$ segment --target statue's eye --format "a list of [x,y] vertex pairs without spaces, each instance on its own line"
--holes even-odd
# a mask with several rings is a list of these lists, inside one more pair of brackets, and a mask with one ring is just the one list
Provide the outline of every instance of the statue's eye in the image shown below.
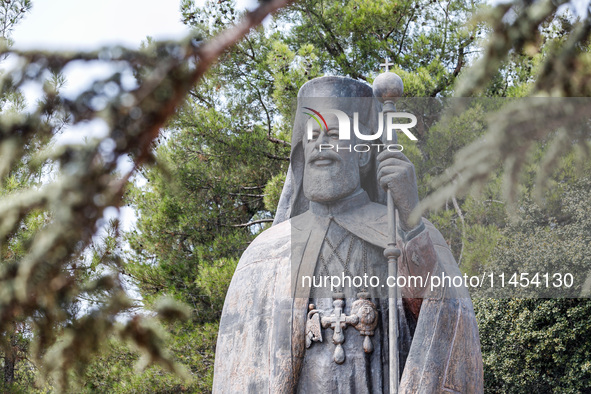
[[337,129],[332,129],[327,132],[329,133],[327,133],[330,138],[338,139],[339,135],[339,130]]

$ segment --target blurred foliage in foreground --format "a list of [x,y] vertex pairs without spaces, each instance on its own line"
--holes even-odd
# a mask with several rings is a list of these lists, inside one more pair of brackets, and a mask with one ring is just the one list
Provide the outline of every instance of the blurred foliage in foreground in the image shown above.
[[[31,5],[29,1],[4,1],[0,7],[4,35],[2,58],[9,57],[12,66],[2,72],[0,83],[0,261],[0,345],[3,361],[2,391],[54,388],[58,391],[77,390],[92,384],[85,380],[90,362],[105,350],[105,344],[118,340],[131,344],[141,356],[135,365],[137,371],[154,364],[190,384],[191,372],[177,362],[163,344],[166,336],[159,321],[187,319],[190,309],[169,297],[161,298],[150,304],[150,311],[142,312],[126,293],[120,254],[122,247],[117,220],[105,223],[122,204],[125,189],[136,168],[151,162],[154,141],[189,91],[218,56],[272,12],[284,5],[283,1],[267,2],[248,14],[224,34],[204,42],[200,33],[179,42],[154,43],[136,51],[118,47],[71,53],[14,50],[9,48],[9,32]],[[107,78],[96,80],[73,98],[60,94],[64,70],[71,66],[84,67],[101,66],[112,72]],[[96,138],[89,136],[81,143],[67,143],[57,138],[64,127],[74,131],[78,127],[102,130]],[[42,94],[35,103],[27,103],[22,91],[36,86]]]

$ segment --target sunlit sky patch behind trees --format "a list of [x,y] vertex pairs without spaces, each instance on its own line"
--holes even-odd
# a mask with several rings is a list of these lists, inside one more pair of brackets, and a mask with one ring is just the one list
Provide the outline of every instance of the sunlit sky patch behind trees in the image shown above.
[[[181,0],[164,1],[160,0],[104,0],[95,2],[83,0],[33,0],[33,8],[16,27],[13,33],[16,48],[37,49],[82,49],[89,50],[100,46],[117,44],[135,48],[148,36],[158,40],[183,38],[190,31],[182,22],[179,10]],[[237,8],[250,8],[256,5],[255,0],[237,0]],[[202,0],[196,0],[197,5],[205,2]]]
[[118,44],[133,48],[138,46],[148,35],[158,39],[179,39],[190,32],[180,19],[179,6],[180,0],[170,1],[148,0],[105,0],[98,2],[67,0],[34,0],[32,10],[14,30],[13,39],[17,48],[38,49],[78,49],[89,50],[103,45]]

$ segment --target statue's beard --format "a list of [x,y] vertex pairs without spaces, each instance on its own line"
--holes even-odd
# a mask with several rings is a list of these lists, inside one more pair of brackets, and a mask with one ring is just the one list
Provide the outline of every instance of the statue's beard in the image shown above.
[[305,196],[311,201],[320,202],[330,202],[339,200],[352,194],[360,188],[359,169],[355,162],[341,160],[337,160],[328,165],[323,166],[319,166],[307,161],[304,169],[303,186]]

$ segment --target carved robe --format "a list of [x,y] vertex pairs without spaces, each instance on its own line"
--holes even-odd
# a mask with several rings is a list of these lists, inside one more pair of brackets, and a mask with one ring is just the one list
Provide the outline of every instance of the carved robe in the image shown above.
[[[217,393],[296,393],[305,355],[305,326],[311,289],[297,286],[297,280],[304,275],[313,275],[326,231],[332,221],[364,241],[383,249],[388,244],[386,206],[368,201],[367,194],[363,193],[326,210],[313,209],[268,229],[256,238],[241,257],[227,294],[221,320],[216,352],[213,390]],[[400,393],[479,393],[483,391],[483,374],[478,331],[471,301],[465,288],[444,287],[431,290],[427,288],[407,289],[404,293],[408,313],[417,315],[416,327],[400,380]],[[452,254],[440,233],[427,221],[423,219],[424,229],[411,237],[400,237],[398,243],[403,253],[399,261],[399,275],[461,275]],[[387,345],[387,316],[384,315],[380,343]],[[351,374],[345,362],[337,373]],[[384,259],[370,264],[387,264]],[[386,384],[382,392],[389,391]],[[331,340],[329,333],[324,340]],[[387,358],[387,350],[382,352]],[[348,204],[345,210],[342,204]]]

